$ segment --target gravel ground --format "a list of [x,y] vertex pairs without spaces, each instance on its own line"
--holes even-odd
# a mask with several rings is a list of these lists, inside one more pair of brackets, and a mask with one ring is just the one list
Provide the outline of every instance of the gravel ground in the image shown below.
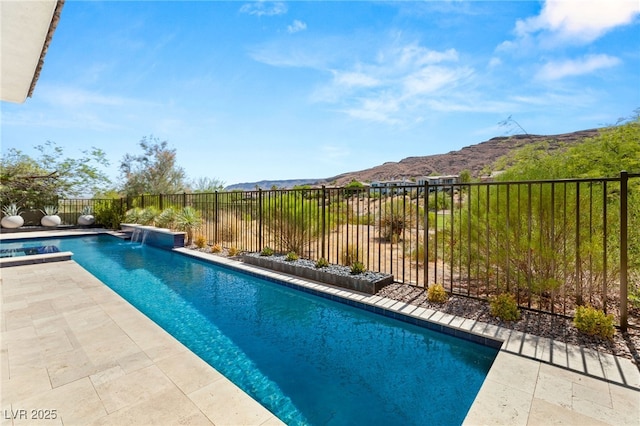
[[571,319],[533,311],[521,310],[521,320],[513,322],[506,322],[491,316],[488,302],[464,297],[453,296],[444,304],[431,303],[427,299],[425,289],[404,284],[392,284],[382,289],[377,295],[458,316],[476,320],[564,342],[570,344],[600,351],[631,359],[637,367],[640,366],[640,330],[636,323],[640,313],[636,309],[629,313],[630,323],[634,323],[628,328],[628,332],[622,333],[618,330],[611,341],[579,333],[572,323]]

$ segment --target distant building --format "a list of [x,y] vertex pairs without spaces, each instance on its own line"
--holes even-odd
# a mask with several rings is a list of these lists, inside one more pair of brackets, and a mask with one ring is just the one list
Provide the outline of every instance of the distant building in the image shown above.
[[421,177],[416,180],[417,186],[423,186],[427,183],[430,185],[454,185],[459,183],[459,175],[445,175],[443,176],[431,176]]
[[431,193],[436,190],[441,191],[449,191],[451,186],[459,183],[459,175],[445,175],[443,176],[430,176],[420,177],[413,181],[409,181],[405,179],[399,180],[373,181],[370,185],[371,188],[378,190],[380,194],[384,195],[391,194],[396,194],[403,190],[405,191],[416,190],[421,193],[426,184],[434,187],[429,189]]
[[398,187],[404,187],[410,185],[415,185],[415,182],[411,182],[404,180],[372,181],[369,187],[384,195],[390,194],[394,194],[398,193]]

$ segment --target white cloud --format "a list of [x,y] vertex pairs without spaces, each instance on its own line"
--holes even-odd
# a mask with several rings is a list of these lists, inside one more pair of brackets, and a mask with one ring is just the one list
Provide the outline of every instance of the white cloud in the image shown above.
[[577,60],[554,61],[546,63],[539,71],[535,77],[541,80],[557,80],[566,77],[587,74],[600,69],[613,67],[621,63],[620,59],[604,54],[589,55]]
[[472,72],[470,69],[462,68],[456,68],[437,66],[426,66],[409,75],[404,78],[402,83],[405,96],[417,96],[423,94],[429,94],[445,88],[453,86],[459,81],[469,76]]
[[287,27],[287,31],[292,34],[297,32],[306,30],[307,26],[304,22],[298,20],[294,20],[292,24]]
[[445,51],[436,51],[428,49],[424,47],[411,44],[400,49],[398,64],[400,65],[419,66],[449,61],[458,61],[458,52],[454,49],[449,49]]
[[[544,5],[539,15],[522,20],[517,21],[515,29],[516,36],[522,41],[532,36],[539,36],[543,38],[542,42],[547,43],[559,42],[572,43],[588,43],[600,37],[614,28],[632,23],[640,12],[640,3],[636,0],[547,0]],[[506,47],[511,43],[507,42]]]
[[428,100],[442,95],[453,87],[469,79],[474,74],[470,68],[456,64],[459,58],[458,52],[454,49],[441,51],[433,50],[415,43],[398,44],[397,39],[392,45],[380,48],[369,62],[348,63],[340,69],[332,69],[333,79],[314,93],[313,100],[338,105],[338,109],[351,117],[363,120],[393,124],[414,123],[419,122],[424,110],[420,107],[427,104]]
[[488,65],[490,68],[494,68],[499,66],[502,65],[502,61],[500,58],[496,57],[492,57],[489,62]]
[[259,1],[257,2],[244,4],[240,9],[240,12],[252,15],[261,16],[273,16],[285,14],[287,11],[286,5],[282,2]]
[[[250,54],[254,60],[277,67],[303,67],[318,70],[331,77],[319,84],[310,95],[310,101],[330,105],[333,109],[356,119],[393,124],[416,123],[424,114],[429,100],[439,99],[444,105],[454,93],[453,89],[469,83],[476,74],[472,68],[459,64],[459,54],[456,49],[434,50],[415,42],[403,42],[401,34],[392,34],[389,40],[371,53],[371,39],[356,41],[352,39],[332,39],[329,47],[317,41],[310,47],[308,40],[301,44],[292,39],[264,44],[255,47]],[[352,47],[335,50],[336,45]],[[344,55],[345,50],[351,54]]]
[[334,77],[333,84],[341,86],[350,87],[374,87],[380,85],[381,82],[375,77],[371,75],[364,73],[356,71],[333,71]]

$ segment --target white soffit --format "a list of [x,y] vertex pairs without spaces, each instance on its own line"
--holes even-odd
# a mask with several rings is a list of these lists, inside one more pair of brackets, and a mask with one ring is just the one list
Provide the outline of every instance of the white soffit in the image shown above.
[[57,4],[57,0],[0,0],[0,42],[1,46],[0,57],[0,98],[4,101],[21,103],[25,101],[30,92],[39,71],[39,64],[50,29]]

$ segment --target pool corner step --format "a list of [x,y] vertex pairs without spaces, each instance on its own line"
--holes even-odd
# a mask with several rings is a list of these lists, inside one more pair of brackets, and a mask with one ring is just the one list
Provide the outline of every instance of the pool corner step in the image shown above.
[[59,252],[25,256],[21,256],[0,258],[0,268],[27,265],[33,264],[66,261],[71,260],[73,253],[68,251],[66,252]]

